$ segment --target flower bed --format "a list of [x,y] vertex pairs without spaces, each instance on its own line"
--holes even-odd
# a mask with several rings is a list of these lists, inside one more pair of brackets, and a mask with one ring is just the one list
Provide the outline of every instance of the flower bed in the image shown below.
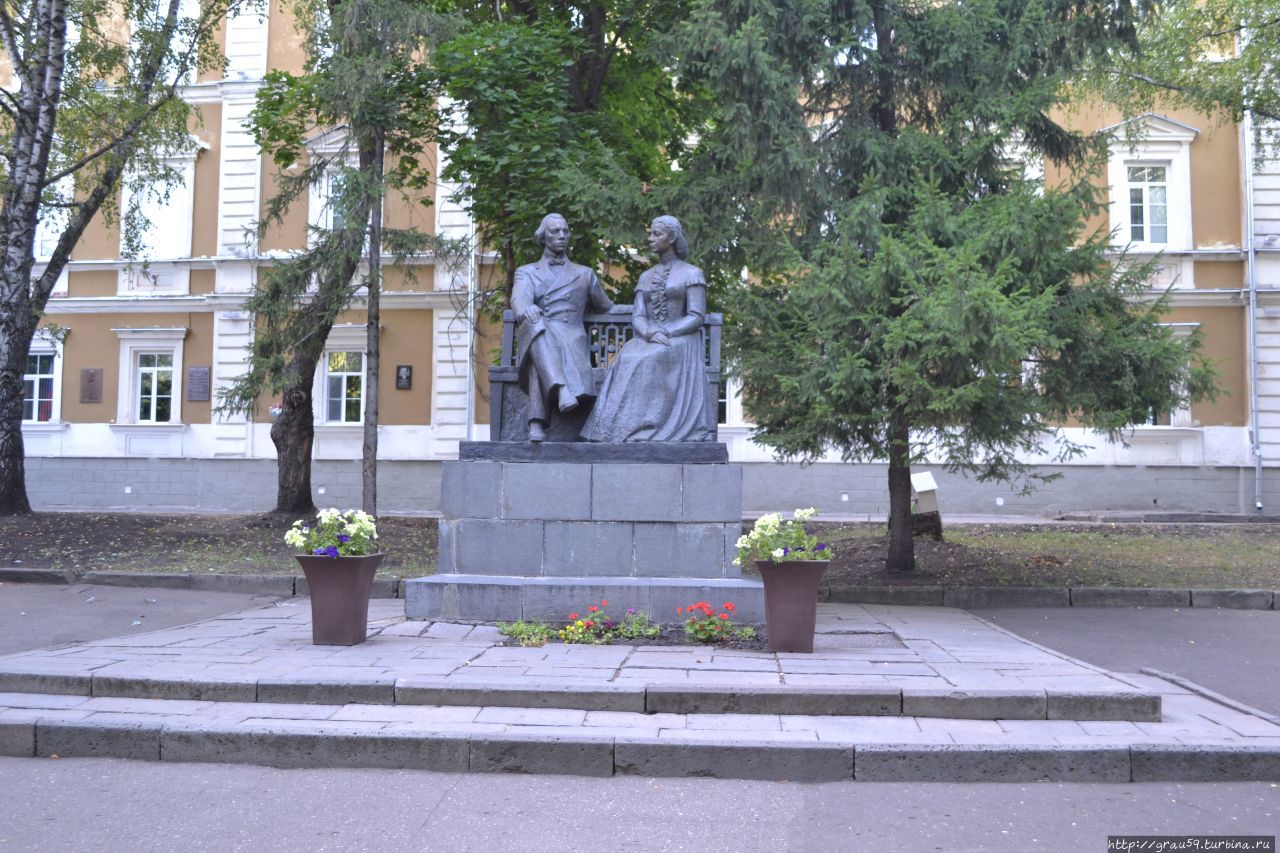
[[557,640],[569,644],[674,645],[711,645],[743,649],[766,649],[767,645],[753,626],[737,624],[733,620],[734,604],[725,601],[720,608],[712,608],[708,602],[702,601],[678,608],[675,615],[683,621],[679,624],[656,623],[645,613],[630,609],[622,616],[615,618],[608,613],[609,602],[606,598],[581,610],[569,613],[563,626],[555,627],[546,623],[520,620],[514,623],[498,623],[508,645],[540,646]]

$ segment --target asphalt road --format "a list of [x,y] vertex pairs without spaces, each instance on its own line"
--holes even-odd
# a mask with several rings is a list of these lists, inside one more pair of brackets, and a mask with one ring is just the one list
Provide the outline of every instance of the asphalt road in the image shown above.
[[1235,610],[1200,608],[1005,608],[972,611],[977,615],[1034,642],[1112,671],[1133,672],[1148,667],[1179,675],[1226,696],[1272,714],[1280,715],[1280,611]]
[[594,778],[367,770],[284,770],[246,766],[150,763],[105,759],[0,759],[0,851],[265,851],[517,851],[521,853],[591,849],[626,851],[840,851],[886,853],[1013,851],[1024,853],[1106,851],[1108,834],[1276,834],[1280,825],[1280,787],[1265,783],[1198,785],[983,784],[789,783],[700,779]]
[[184,624],[275,602],[276,597],[233,593],[103,586],[0,583],[0,655],[63,644],[146,632]]

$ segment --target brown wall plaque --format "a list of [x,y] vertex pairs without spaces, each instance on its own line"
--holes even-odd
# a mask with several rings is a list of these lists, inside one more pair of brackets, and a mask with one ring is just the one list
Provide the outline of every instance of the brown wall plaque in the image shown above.
[[80,403],[102,403],[103,368],[82,368],[80,372]]
[[186,400],[194,402],[210,401],[211,377],[211,368],[207,366],[189,366],[187,370],[187,377]]

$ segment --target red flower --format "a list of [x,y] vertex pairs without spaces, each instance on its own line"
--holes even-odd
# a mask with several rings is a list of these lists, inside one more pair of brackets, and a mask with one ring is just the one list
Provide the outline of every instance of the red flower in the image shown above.
[[587,627],[593,627],[596,623],[592,620],[589,619],[584,621],[584,626]]
[[590,605],[592,606],[589,606],[588,611],[593,613],[598,611],[599,609],[600,608],[594,605]]
[[607,607],[609,603],[607,599],[601,601],[601,606]]
[[569,620],[574,620],[578,619],[579,615],[579,614],[575,613],[571,613],[567,616]]
[[718,615],[721,620],[727,620],[730,618],[728,613],[722,613]]
[[725,602],[723,605],[723,609],[730,612],[734,611],[735,607],[732,602]]
[[684,610],[684,608],[682,607],[678,607],[677,610],[677,614],[682,614]]

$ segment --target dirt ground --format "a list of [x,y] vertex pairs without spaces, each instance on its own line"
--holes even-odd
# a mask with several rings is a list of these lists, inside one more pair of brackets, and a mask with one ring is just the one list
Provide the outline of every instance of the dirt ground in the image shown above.
[[[889,575],[883,567],[888,542],[882,525],[818,525],[821,536],[832,544],[836,556],[825,577],[828,583],[856,585],[1049,586],[1080,585],[1217,588],[1234,587],[1280,589],[1280,525],[1185,524],[1181,525],[1123,524],[947,525],[942,543],[923,537],[915,538],[916,570],[909,574]],[[70,569],[78,573],[94,570],[157,572],[299,573],[283,535],[294,518],[272,515],[89,513],[39,513],[27,516],[0,518],[0,566]],[[378,519],[380,537],[386,556],[382,573],[410,578],[435,572],[439,534],[435,519],[397,516]]]
[[[153,572],[285,573],[301,574],[291,549],[282,538],[296,518],[272,514],[259,515],[94,513],[66,512],[0,518],[0,566],[70,569],[78,573],[95,570]],[[379,537],[386,555],[380,573],[407,577],[434,573],[438,552],[436,520],[405,517],[378,518]]]

